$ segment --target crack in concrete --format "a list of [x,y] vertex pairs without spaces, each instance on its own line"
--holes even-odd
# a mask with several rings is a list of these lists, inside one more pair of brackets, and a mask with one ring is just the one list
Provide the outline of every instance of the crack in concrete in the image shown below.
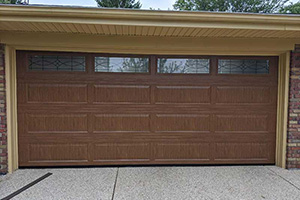
[[115,179],[113,191],[111,200],[114,200],[114,197],[117,183],[118,176],[119,170],[119,166],[117,169],[116,178]]
[[289,180],[280,175],[271,169],[267,167],[268,170],[272,172],[272,173],[276,175],[291,185],[295,188],[300,191],[300,188],[293,183]]

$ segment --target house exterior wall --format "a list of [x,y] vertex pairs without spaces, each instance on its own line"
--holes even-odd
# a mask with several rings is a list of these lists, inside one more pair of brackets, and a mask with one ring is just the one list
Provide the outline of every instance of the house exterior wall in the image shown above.
[[5,54],[4,45],[0,44],[0,174],[4,174],[8,172],[8,163],[7,144],[7,131],[6,112],[6,103],[5,84],[5,59],[4,61]]
[[[296,45],[295,50],[291,52],[291,61],[290,84],[289,107],[288,130],[287,136],[288,138],[287,145],[287,150],[286,167],[290,169],[295,168],[300,168],[300,45]],[[5,174],[8,170],[7,162],[8,164],[7,145],[7,134],[6,107],[5,78],[4,45],[0,45],[0,174]]]
[[295,168],[300,168],[300,45],[296,45],[295,50],[291,52],[290,76],[290,81],[289,104],[289,112],[287,140],[287,161],[286,165],[288,169]]

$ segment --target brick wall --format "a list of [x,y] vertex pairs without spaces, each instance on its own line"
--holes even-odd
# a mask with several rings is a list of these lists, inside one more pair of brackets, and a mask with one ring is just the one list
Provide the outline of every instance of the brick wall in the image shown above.
[[7,173],[7,138],[6,119],[6,105],[5,86],[5,80],[4,51],[4,45],[0,44],[0,174],[4,174]]
[[289,105],[289,112],[288,127],[287,162],[287,168],[291,169],[292,168],[300,168],[300,45],[296,45],[295,50],[291,54],[291,61],[290,82]]

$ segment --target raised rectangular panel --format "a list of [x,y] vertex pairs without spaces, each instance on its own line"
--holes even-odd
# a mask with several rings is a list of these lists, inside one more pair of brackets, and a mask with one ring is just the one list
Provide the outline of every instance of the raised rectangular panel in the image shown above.
[[95,85],[94,88],[94,102],[97,103],[115,103],[119,104],[134,103],[140,104],[138,103],[150,103],[150,87],[148,86],[143,86],[121,85]]
[[146,114],[98,114],[94,116],[94,131],[95,133],[104,132],[149,132],[150,130],[150,116]]
[[218,131],[264,131],[268,131],[268,116],[266,115],[216,115],[214,125],[215,123],[215,130]]
[[28,84],[27,87],[27,99],[28,103],[83,103],[87,102],[87,85],[85,84]]
[[150,144],[148,143],[140,142],[138,143],[98,143],[94,144],[93,149],[94,154],[93,155],[93,161],[98,162],[120,161],[146,161],[150,160]]
[[249,104],[256,103],[256,104],[261,103],[269,103],[270,101],[271,94],[270,93],[270,88],[268,87],[245,87],[247,86],[239,87],[231,87],[228,86],[224,87],[217,87],[217,91],[216,102],[219,103],[226,103],[230,104],[241,103]]
[[157,115],[156,116],[156,123],[155,130],[158,131],[174,132],[191,131],[200,131],[208,132],[210,129],[210,115],[202,115],[182,114],[159,114]]
[[87,162],[88,158],[88,145],[86,144],[29,144],[29,162]]
[[209,86],[161,86],[157,86],[155,90],[155,95],[156,103],[182,103],[193,104],[206,103],[210,103],[211,99],[211,90]]
[[199,143],[193,142],[189,141],[191,142],[164,142],[156,143],[154,148],[155,154],[155,160],[158,161],[198,161],[196,160],[208,161],[210,156],[210,151],[211,151],[209,143]]
[[268,160],[270,149],[269,145],[266,143],[216,143],[215,146],[215,160]]
[[88,125],[88,119],[86,114],[28,114],[27,113],[26,118],[27,129],[29,133],[56,133],[54,132],[61,133],[66,132],[79,133],[77,132],[83,133],[87,133]]

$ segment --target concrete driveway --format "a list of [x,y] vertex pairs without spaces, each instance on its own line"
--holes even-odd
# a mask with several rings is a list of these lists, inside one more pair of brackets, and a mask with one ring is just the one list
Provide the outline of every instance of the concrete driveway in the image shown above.
[[14,199],[46,200],[51,199],[59,200],[76,199],[92,199],[117,200],[121,199],[136,200],[150,199],[159,200],[183,200],[188,199],[219,200],[254,200],[258,199],[281,200],[295,200],[300,198],[300,171],[290,171],[278,168],[274,166],[233,166],[227,167],[222,166],[218,167],[138,167],[114,168],[54,169],[30,169],[18,170],[13,174],[0,177],[0,199],[49,172],[54,174],[38,183],[15,197]]

